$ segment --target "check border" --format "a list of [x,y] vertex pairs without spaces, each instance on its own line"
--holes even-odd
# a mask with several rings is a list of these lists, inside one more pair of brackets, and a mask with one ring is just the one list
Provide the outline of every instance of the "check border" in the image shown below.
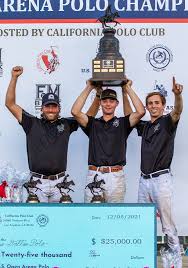
[[1,211],[1,207],[61,207],[83,207],[96,207],[94,208],[99,207],[97,208],[104,207],[148,207],[153,207],[154,217],[154,253],[155,251],[154,258],[154,268],[157,268],[157,229],[156,210],[156,205],[152,203],[150,204],[130,203],[98,203],[94,204],[88,203],[73,203],[69,204],[57,203],[39,203],[35,204],[29,203],[0,203],[0,213]]

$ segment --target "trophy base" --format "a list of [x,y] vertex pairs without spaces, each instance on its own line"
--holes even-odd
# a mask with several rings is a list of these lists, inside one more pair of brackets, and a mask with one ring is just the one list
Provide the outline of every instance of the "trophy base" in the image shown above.
[[127,83],[127,79],[125,78],[121,80],[104,80],[92,78],[90,80],[94,85],[105,86],[118,87],[122,86],[122,85]]
[[68,195],[62,195],[62,197],[60,199],[59,203],[73,203],[73,202],[70,196]]
[[30,193],[26,201],[26,203],[40,203],[40,202],[37,195],[36,194]]
[[91,203],[105,203],[105,200],[103,196],[99,195],[95,195],[95,197],[94,195],[91,201]]

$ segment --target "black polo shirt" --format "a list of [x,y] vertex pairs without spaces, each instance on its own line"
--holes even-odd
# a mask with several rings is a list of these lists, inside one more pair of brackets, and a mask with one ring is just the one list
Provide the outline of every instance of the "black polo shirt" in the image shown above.
[[126,147],[127,143],[126,142],[129,135],[132,129],[129,122],[129,116],[124,117],[119,118],[115,117],[110,120],[106,122],[102,117],[98,119],[92,117],[88,117],[88,123],[86,127],[82,128],[85,133],[89,138],[89,148],[88,165],[103,166],[126,165]]
[[170,114],[162,116],[156,120],[152,123],[149,121],[140,121],[137,126],[138,136],[142,136],[141,155],[141,171],[145,174],[149,174],[161,170],[170,168],[174,150],[174,140],[176,133],[178,122],[174,124],[172,118]]
[[69,118],[63,118],[59,119],[52,123],[44,119],[40,119],[29,114],[23,111],[22,116],[22,120],[21,124],[26,134],[27,144],[27,149],[29,168],[31,171],[46,175],[50,175],[57,174],[61,172],[66,171],[67,163],[67,157],[68,145],[70,134],[78,129],[78,124],[75,119]]

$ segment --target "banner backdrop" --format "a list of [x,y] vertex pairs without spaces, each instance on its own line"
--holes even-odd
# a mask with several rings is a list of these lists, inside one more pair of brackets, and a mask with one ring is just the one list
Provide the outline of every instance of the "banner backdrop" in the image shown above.
[[[174,99],[172,91],[172,77],[176,76],[176,81],[184,85],[183,97],[184,101],[184,108],[178,128],[175,143],[175,151],[172,166],[172,172],[174,176],[174,200],[175,214],[179,235],[188,235],[188,226],[185,220],[188,213],[187,200],[187,167],[188,131],[186,116],[188,109],[187,103],[188,97],[187,89],[188,81],[186,64],[188,59],[187,46],[187,37],[188,27],[187,23],[188,5],[187,0],[157,1],[127,1],[88,1],[84,0],[74,1],[68,0],[50,1],[36,1],[32,0],[26,1],[0,1],[0,16],[1,20],[0,33],[0,79],[1,85],[0,96],[1,108],[0,125],[1,171],[1,179],[6,176],[2,172],[3,168],[9,169],[9,177],[28,172],[25,134],[15,118],[9,113],[4,104],[7,87],[10,79],[12,66],[23,65],[24,72],[17,82],[17,103],[28,112],[39,117],[40,113],[41,98],[44,93],[54,92],[60,96],[61,102],[61,115],[69,118],[72,104],[85,86],[86,80],[90,78],[92,74],[91,66],[92,60],[96,55],[99,41],[102,35],[102,26],[96,22],[98,17],[104,15],[104,9],[111,3],[121,16],[121,24],[117,28],[116,36],[120,42],[120,51],[125,60],[126,72],[127,77],[133,80],[133,87],[144,103],[147,92],[154,91],[162,91],[167,97],[166,114],[173,109]],[[71,135],[68,154],[68,166],[67,171],[76,184],[72,198],[74,202],[83,202],[83,195],[87,170],[88,138],[80,129],[75,133]],[[140,175],[140,139],[134,129],[128,140],[126,173],[127,181],[127,190],[125,202],[137,202],[138,183]],[[121,89],[116,87],[120,102],[117,112],[118,117],[123,115]],[[92,91],[83,110],[85,111],[90,105],[96,93]],[[45,63],[44,58],[51,62],[50,67]],[[157,230],[160,234],[160,224]],[[145,119],[149,118],[147,113]]]

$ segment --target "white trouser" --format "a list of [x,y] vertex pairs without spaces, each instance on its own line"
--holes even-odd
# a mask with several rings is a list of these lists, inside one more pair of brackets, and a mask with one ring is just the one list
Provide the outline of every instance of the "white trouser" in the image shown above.
[[[102,184],[101,187],[104,188],[104,192],[105,202],[110,203],[124,203],[125,191],[126,193],[125,176],[123,170],[116,172],[103,173],[99,171],[93,171],[89,170],[88,173],[86,181],[86,185],[94,181],[93,180],[95,175],[98,174],[97,181],[101,180],[105,180],[105,184]],[[90,190],[86,187],[85,191],[85,195],[84,199],[85,203],[89,203],[92,199],[93,195]]]
[[[63,182],[64,176],[60,178],[55,180],[43,179],[40,178],[41,184],[39,183],[37,184],[37,188],[41,189],[39,190],[32,189],[32,192],[37,195],[40,202],[45,203],[59,203],[61,196],[62,196],[58,188],[54,186],[57,184]],[[34,181],[38,180],[40,179],[33,176],[32,176]]]
[[162,230],[165,235],[167,235],[167,243],[169,247],[173,250],[180,252],[180,246],[176,228],[175,224],[173,220],[172,206],[173,188],[173,178],[171,174],[169,173],[165,173],[167,174],[159,175],[158,177],[154,177],[149,179],[145,179],[141,176],[139,184],[138,198],[138,202],[141,203],[155,203],[158,211],[160,215],[160,218],[162,226]]

